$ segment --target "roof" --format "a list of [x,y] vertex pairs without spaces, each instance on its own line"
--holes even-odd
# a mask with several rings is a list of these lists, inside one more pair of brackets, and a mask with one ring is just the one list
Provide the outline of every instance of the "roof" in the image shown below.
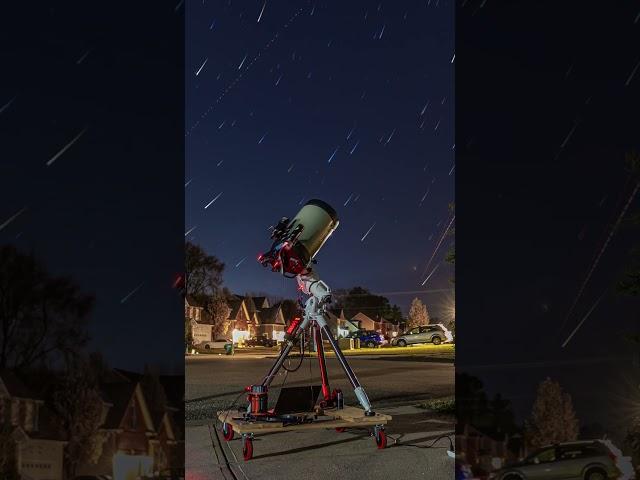
[[190,306],[194,307],[203,308],[203,305],[198,301],[191,295],[186,295],[185,298],[185,302]]
[[125,414],[130,401],[135,391],[137,383],[130,382],[115,383],[105,384],[101,386],[101,390],[104,396],[104,400],[112,404],[109,410],[104,424],[104,428],[109,429],[118,429]]
[[258,309],[266,308],[270,307],[269,302],[265,296],[258,296],[254,297],[251,297],[253,302]]
[[280,305],[279,303],[273,306],[263,309],[257,313],[258,320],[260,325],[268,325],[272,324],[281,325],[285,325],[285,324]]
[[253,297],[248,296],[244,298],[245,305],[247,309],[247,310],[250,315],[258,311],[257,305],[254,300]]
[[228,303],[230,310],[229,317],[232,318],[236,318],[240,309],[241,309],[244,302],[243,298],[237,299],[239,298],[233,298],[228,301]]
[[355,320],[363,320],[368,321],[375,322],[375,320],[365,314],[361,312],[359,312],[350,318],[352,322]]

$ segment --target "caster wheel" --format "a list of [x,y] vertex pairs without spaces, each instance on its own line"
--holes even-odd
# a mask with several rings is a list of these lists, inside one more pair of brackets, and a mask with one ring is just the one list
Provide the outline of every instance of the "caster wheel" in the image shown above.
[[229,441],[233,439],[234,437],[234,433],[232,425],[225,423],[223,423],[222,428],[223,437],[225,441]]
[[345,432],[346,428],[347,427],[337,427],[335,428],[336,432],[341,433]]
[[248,461],[252,459],[253,455],[253,443],[252,438],[248,437],[245,437],[243,441],[243,456],[245,461]]
[[387,439],[385,431],[381,429],[379,429],[375,434],[375,438],[377,447],[378,449],[382,449],[386,448],[387,444]]

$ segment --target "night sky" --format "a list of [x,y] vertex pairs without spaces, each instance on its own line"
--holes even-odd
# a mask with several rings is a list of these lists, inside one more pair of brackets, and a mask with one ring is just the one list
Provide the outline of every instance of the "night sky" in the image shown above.
[[[638,149],[640,77],[634,73],[638,66],[639,14],[636,2],[616,2],[605,9],[595,2],[514,2],[510,5],[470,0],[457,14],[456,133],[457,145],[457,262],[456,266],[457,330],[457,370],[473,372],[483,379],[491,395],[498,392],[513,400],[519,419],[529,416],[538,383],[548,376],[556,380],[572,395],[581,424],[600,423],[612,433],[623,434],[625,423],[640,407],[637,349],[623,335],[640,331],[639,300],[618,294],[615,287],[630,259],[630,250],[638,240],[638,232],[624,225],[617,229],[608,245],[606,240],[628,201],[630,212],[640,209],[640,199],[631,197],[635,184],[624,166],[624,153]],[[562,345],[582,320],[582,325],[563,349]]]
[[[188,2],[186,12],[186,113],[185,236],[225,262],[224,284],[236,293],[261,292],[290,298],[295,295],[295,283],[260,267],[255,257],[270,247],[268,227],[284,216],[292,217],[308,199],[319,198],[334,206],[342,223],[318,256],[318,273],[334,289],[359,285],[386,295],[406,312],[415,295],[425,301],[433,316],[453,300],[453,268],[442,260],[453,239],[447,235],[431,263],[427,263],[451,220],[448,204],[454,200],[454,5],[451,1],[389,2],[260,2]],[[445,292],[392,294],[445,288]],[[436,269],[427,283],[421,284]]]
[[147,1],[123,6],[69,2],[51,7],[13,2],[2,15],[0,57],[3,75],[0,90],[0,243],[12,243],[27,252],[32,251],[54,275],[71,276],[84,292],[96,295],[96,307],[90,319],[91,349],[102,351],[111,365],[140,371],[146,363],[160,365],[166,372],[183,370],[183,302],[172,286],[175,274],[183,269],[183,88],[183,10],[176,10],[176,2]]

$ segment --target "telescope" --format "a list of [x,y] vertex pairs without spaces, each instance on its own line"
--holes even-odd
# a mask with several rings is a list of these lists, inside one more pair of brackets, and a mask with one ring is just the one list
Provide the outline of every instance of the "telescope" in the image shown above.
[[272,230],[271,237],[274,241],[269,251],[259,256],[258,261],[265,267],[270,267],[272,271],[279,272],[285,276],[290,278],[310,272],[312,264],[316,255],[337,227],[339,223],[336,211],[328,204],[322,200],[312,199],[307,202],[292,220],[284,216]]
[[[359,426],[372,426],[377,448],[386,448],[386,437],[384,426],[392,417],[374,412],[367,395],[349,364],[327,324],[327,306],[331,301],[331,290],[312,268],[317,254],[340,223],[336,211],[324,201],[315,199],[308,201],[292,219],[283,216],[271,232],[272,245],[268,251],[258,257],[258,261],[264,266],[289,278],[296,278],[299,292],[309,297],[304,304],[304,312],[291,320],[286,330],[282,347],[277,359],[261,383],[247,386],[247,405],[242,411],[242,416],[229,418],[229,411],[218,412],[224,437],[227,441],[233,438],[235,430],[242,435],[244,460],[250,460],[253,454],[253,436],[255,432],[268,432],[272,430],[297,429],[313,424],[322,425],[341,431],[357,422]],[[270,385],[281,368],[291,372],[298,369],[304,356],[304,336],[308,328],[316,349],[322,386],[311,386],[310,390],[303,387],[292,387],[280,390],[280,395],[274,408],[268,409],[268,397]],[[361,409],[344,406],[343,393],[338,389],[330,390],[323,343],[323,337],[329,342],[352,387]],[[283,365],[296,342],[300,345],[300,363],[293,371]],[[316,399],[321,388],[322,400],[316,405]],[[303,394],[293,392],[302,388]]]

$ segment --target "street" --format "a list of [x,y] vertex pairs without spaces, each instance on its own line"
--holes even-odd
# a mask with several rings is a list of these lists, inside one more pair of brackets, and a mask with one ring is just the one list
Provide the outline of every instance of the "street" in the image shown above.
[[[349,362],[365,388],[376,411],[392,415],[393,419],[387,426],[388,448],[377,451],[374,440],[366,429],[348,429],[343,433],[323,429],[300,432],[284,432],[256,436],[254,443],[254,458],[248,462],[243,461],[240,437],[226,443],[212,420],[217,410],[244,405],[243,387],[255,383],[259,383],[275,360],[272,355],[240,355],[232,356],[200,355],[186,357],[186,458],[187,478],[192,480],[244,478],[280,479],[297,478],[304,472],[304,478],[314,479],[339,478],[359,478],[364,474],[371,479],[386,479],[400,473],[406,478],[453,478],[453,459],[446,454],[450,447],[447,435],[453,434],[454,417],[440,414],[416,407],[422,401],[433,398],[453,397],[454,393],[454,366],[452,362],[435,362],[426,357],[350,357]],[[283,382],[288,386],[320,383],[317,360],[305,358],[297,372],[282,371],[273,382],[268,403],[272,406]],[[345,404],[358,405],[352,390],[336,358],[326,358],[331,388],[341,388],[345,395]],[[290,359],[289,369],[295,368],[300,360]]]

